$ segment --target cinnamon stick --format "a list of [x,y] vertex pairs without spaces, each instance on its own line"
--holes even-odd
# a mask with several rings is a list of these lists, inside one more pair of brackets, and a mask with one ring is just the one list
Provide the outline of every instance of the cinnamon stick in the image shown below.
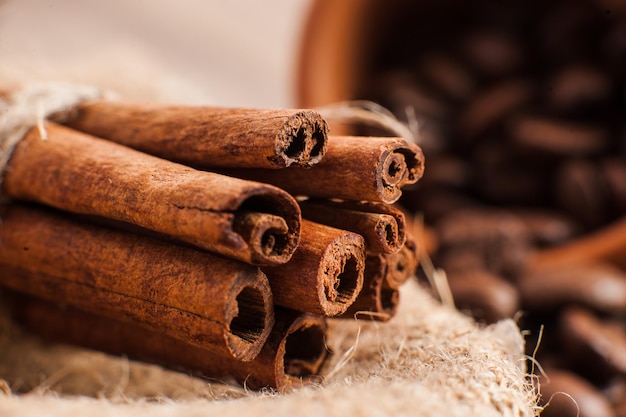
[[323,118],[314,110],[268,109],[256,109],[178,106],[144,103],[128,103],[108,101],[97,101],[79,105],[75,116],[65,123],[75,129],[125,145],[164,158],[203,168],[212,167],[280,168],[294,166],[310,167],[319,162],[325,153],[328,127]]
[[404,214],[401,210],[383,203],[327,200],[311,199],[299,202],[303,217],[316,222],[357,233],[363,235],[368,253],[392,253],[398,251],[404,244],[406,238],[405,233],[406,223]]
[[70,343],[115,354],[123,354],[133,358],[158,363],[173,368],[188,371],[212,378],[224,378],[233,377],[241,384],[253,389],[272,387],[282,392],[315,380],[329,352],[326,347],[325,338],[327,326],[323,317],[284,309],[276,309],[276,322],[266,343],[257,357],[252,361],[244,362],[229,358],[218,361],[213,360],[210,351],[130,323],[92,314],[70,307],[66,307],[29,297],[16,304],[15,309],[19,320],[33,331],[44,337],[61,342]]
[[268,277],[276,305],[300,311],[332,316],[340,315],[354,302],[363,285],[363,273],[365,258],[365,240],[358,234],[303,220],[300,244],[289,262],[283,265],[263,267],[262,269]]
[[397,290],[384,285],[384,279],[386,274],[389,255],[380,254],[376,255],[368,255],[365,261],[364,280],[363,288],[356,300],[340,318],[368,318],[380,321],[387,321],[395,315],[399,301],[399,293]]
[[72,221],[50,210],[19,205],[11,205],[2,217],[2,238],[0,244],[0,283],[15,290],[101,312],[110,316],[132,320],[201,346],[209,345],[224,356],[228,354],[243,360],[250,360],[259,352],[269,333],[273,320],[272,296],[266,277],[257,268],[189,248],[151,238]]
[[329,136],[327,153],[322,161],[310,169],[290,168],[286,171],[254,169],[244,169],[223,171],[231,175],[277,185],[295,195],[325,198],[336,198],[359,201],[364,200],[392,203],[400,199],[402,186],[417,182],[422,177],[424,166],[424,158],[421,149],[416,145],[411,144],[400,138],[383,138],[336,136]]
[[31,129],[16,147],[7,167],[2,184],[2,192],[8,197],[39,202],[71,212],[96,215],[130,223],[175,237],[181,240],[220,254],[254,264],[277,264],[287,262],[298,243],[300,214],[296,201],[284,191],[268,185],[231,178],[212,173],[199,171],[155,157],[51,123],[46,123],[47,140],[42,140],[37,129]]
[[387,256],[387,268],[384,280],[384,287],[392,289],[397,289],[415,274],[419,261],[418,254],[417,241],[409,234],[407,234],[407,238],[405,243],[401,249],[397,252]]

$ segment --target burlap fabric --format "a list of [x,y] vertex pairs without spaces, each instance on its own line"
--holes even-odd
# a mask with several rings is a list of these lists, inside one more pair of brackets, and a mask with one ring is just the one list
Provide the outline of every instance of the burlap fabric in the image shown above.
[[525,372],[523,340],[515,323],[509,320],[483,328],[459,312],[441,305],[414,281],[402,288],[402,300],[398,315],[392,321],[383,324],[366,320],[350,321],[331,320],[328,344],[334,353],[325,367],[319,383],[284,394],[251,391],[218,381],[202,380],[158,367],[79,348],[46,342],[21,331],[2,311],[0,333],[0,375],[3,379],[4,394],[0,394],[0,415],[97,416],[131,416],[148,413],[155,416],[194,415],[246,416],[267,415],[282,416],[406,416],[534,416],[536,411],[535,398]]

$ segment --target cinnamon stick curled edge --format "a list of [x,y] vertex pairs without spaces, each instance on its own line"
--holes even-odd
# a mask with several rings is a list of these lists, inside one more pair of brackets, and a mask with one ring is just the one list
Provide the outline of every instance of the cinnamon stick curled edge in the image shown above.
[[328,127],[323,118],[314,110],[268,109],[258,109],[176,106],[145,103],[128,103],[109,101],[98,101],[80,104],[74,116],[65,123],[78,130],[128,146],[167,159],[203,168],[218,167],[277,168],[292,166],[310,167],[319,162],[325,154]]
[[396,252],[387,256],[387,268],[384,280],[384,287],[392,289],[397,289],[415,274],[419,263],[417,242],[411,234],[407,234],[406,242],[399,251]]
[[364,318],[379,321],[387,321],[395,315],[399,302],[399,291],[386,285],[384,281],[387,272],[389,255],[383,254],[369,255],[365,261],[364,281],[363,288],[356,300],[340,318],[347,319]]
[[257,268],[186,247],[175,245],[152,238],[72,221],[59,214],[46,210],[16,204],[9,207],[2,217],[2,238],[0,242],[0,284],[23,292],[92,310],[97,310],[112,317],[134,321],[150,328],[168,333],[172,336],[216,351],[223,356],[231,356],[248,361],[258,354],[268,335],[273,322],[273,303],[270,287],[264,274]]
[[227,174],[273,184],[295,195],[300,195],[323,198],[335,198],[360,201],[364,200],[384,202],[389,204],[399,200],[403,186],[417,182],[423,174],[424,166],[424,157],[420,148],[400,138],[389,138],[329,136],[327,153],[320,163],[308,169],[293,167],[285,170],[243,169],[223,170]]
[[282,392],[315,380],[328,354],[325,339],[327,327],[324,317],[282,309],[276,311],[276,322],[266,343],[257,357],[253,361],[245,362],[230,358],[217,361],[212,359],[210,351],[141,327],[134,324],[113,319],[29,297],[16,304],[15,309],[18,319],[33,331],[44,337],[61,342],[70,343],[115,354],[123,354],[136,359],[159,363],[172,368],[188,371],[212,378],[224,378],[233,377],[241,384],[253,389],[272,387]]
[[404,212],[394,207],[383,203],[310,199],[299,202],[303,217],[315,222],[357,233],[364,237],[367,251],[372,254],[397,252],[404,244],[406,237],[406,225]]
[[298,243],[300,224],[300,211],[296,201],[287,193],[270,185],[236,179],[194,169],[155,157],[51,123],[46,123],[47,139],[43,141],[37,129],[31,129],[16,147],[5,171],[1,193],[13,198],[40,202],[67,211],[100,216],[130,223],[174,237],[202,248],[253,264],[280,264],[289,260]]
[[270,282],[275,304],[298,311],[333,316],[343,313],[355,300],[363,285],[363,274],[365,258],[365,240],[358,234],[303,220],[300,244],[290,261],[284,265],[262,267]]

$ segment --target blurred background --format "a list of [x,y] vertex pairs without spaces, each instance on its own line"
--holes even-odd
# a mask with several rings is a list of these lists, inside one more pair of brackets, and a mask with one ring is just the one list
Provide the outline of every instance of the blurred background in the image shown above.
[[296,57],[305,20],[311,1],[271,0],[267,1],[185,0],[128,1],[120,0],[0,0],[0,75],[4,81],[28,79],[60,79],[105,85],[129,95],[198,104],[209,103],[234,106],[281,107],[292,106]]

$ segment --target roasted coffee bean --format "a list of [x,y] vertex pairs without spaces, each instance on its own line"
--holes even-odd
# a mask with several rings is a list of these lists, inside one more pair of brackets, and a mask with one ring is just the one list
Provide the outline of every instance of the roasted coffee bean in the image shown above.
[[475,83],[469,72],[460,61],[449,55],[441,53],[432,53],[420,57],[416,64],[417,70],[424,80],[438,90],[444,96],[455,101],[463,101],[470,97],[475,87]]
[[474,248],[481,256],[487,269],[493,272],[509,276],[519,274],[524,268],[531,250],[528,230],[520,220],[510,213],[500,210],[459,210],[453,212],[438,222],[436,228],[439,234],[441,250],[453,248]]
[[550,106],[559,111],[586,110],[595,105],[602,103],[606,104],[610,97],[611,93],[611,87],[610,82],[606,75],[599,69],[580,64],[566,67],[557,72],[554,76],[548,79],[547,83],[545,96]]
[[461,52],[469,63],[480,73],[490,76],[499,77],[513,72],[521,66],[524,58],[524,52],[516,36],[512,33],[508,33],[502,30],[492,30],[485,28],[478,28],[471,32],[466,34],[460,39],[461,47]]
[[458,246],[439,250],[435,259],[438,266],[444,270],[448,275],[462,273],[473,270],[485,270],[488,268],[482,252],[475,247],[469,246]]
[[450,288],[457,308],[463,311],[469,311],[472,316],[488,323],[492,323],[505,318],[512,318],[519,309],[519,297],[516,288],[511,284],[500,277],[484,270],[475,269],[464,271],[449,271],[447,275]]
[[589,155],[597,154],[607,150],[609,145],[609,136],[604,128],[582,125],[570,122],[542,117],[530,116],[519,116],[512,121],[509,127],[510,136],[516,144],[542,152],[568,156]]
[[612,405],[617,417],[626,417],[626,377],[620,376],[612,379],[606,386],[603,390],[603,392],[606,397]]
[[499,83],[485,90],[480,92],[473,98],[469,102],[457,119],[460,139],[466,141],[475,140],[477,135],[483,133],[498,123],[506,119],[512,112],[521,108],[531,100],[533,93],[533,86],[529,81],[521,79],[511,79]]
[[601,161],[599,165],[601,174],[608,189],[608,197],[612,211],[617,214],[622,214],[626,213],[626,159],[622,157],[616,158],[608,158]]
[[614,417],[615,414],[608,400],[591,384],[582,378],[573,373],[564,370],[552,369],[545,369],[546,377],[540,377],[538,383],[541,397],[540,405],[544,407],[541,413],[541,417]]
[[581,308],[571,307],[561,313],[559,324],[559,332],[563,351],[568,357],[575,368],[593,380],[604,381],[608,380],[610,376],[618,374],[626,377],[626,333],[624,327],[614,323],[603,321],[589,311]]
[[554,193],[558,206],[588,228],[597,227],[607,222],[610,218],[607,186],[601,173],[595,164],[586,160],[579,159],[568,161],[561,166],[556,175],[554,182]]
[[598,311],[610,313],[626,313],[626,274],[621,270],[609,264],[601,263],[576,264],[574,259],[571,265],[562,266],[529,271],[518,278],[517,285],[521,295],[523,306],[528,309],[536,311],[543,311],[552,310],[570,303],[584,305]]
[[572,239],[580,232],[580,226],[567,216],[559,212],[543,209],[512,209],[511,212],[521,220],[529,232],[532,241],[538,246],[554,246]]

